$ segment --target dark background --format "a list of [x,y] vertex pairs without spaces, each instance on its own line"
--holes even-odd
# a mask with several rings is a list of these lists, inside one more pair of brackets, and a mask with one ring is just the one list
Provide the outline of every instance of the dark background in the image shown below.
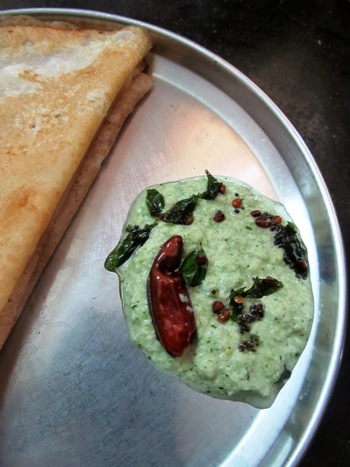
[[[350,204],[348,197],[350,182],[349,128],[350,122],[350,0],[206,0],[174,0],[170,1],[156,0],[99,0],[72,1],[58,0],[27,1],[23,0],[0,0],[0,9],[36,7],[82,8],[112,13],[144,21],[170,30],[196,42],[225,59],[254,81],[281,109],[297,129],[311,151],[326,182],[336,210],[343,235],[345,251],[349,252]],[[350,465],[350,348],[347,338],[340,372],[331,399],[312,443],[302,461],[301,466],[341,466]]]

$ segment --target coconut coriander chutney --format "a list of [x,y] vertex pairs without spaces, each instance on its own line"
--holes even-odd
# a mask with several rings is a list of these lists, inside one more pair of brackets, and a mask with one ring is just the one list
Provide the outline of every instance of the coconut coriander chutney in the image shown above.
[[244,183],[223,177],[215,178],[208,171],[206,176],[162,184],[144,190],[137,198],[129,211],[120,242],[107,259],[105,265],[107,269],[118,273],[124,314],[131,339],[147,356],[157,369],[174,376],[195,390],[219,398],[244,401],[258,407],[269,407],[281,388],[289,377],[307,342],[313,318],[313,296],[308,271],[307,253],[298,231],[284,207],[279,203],[265,197]]

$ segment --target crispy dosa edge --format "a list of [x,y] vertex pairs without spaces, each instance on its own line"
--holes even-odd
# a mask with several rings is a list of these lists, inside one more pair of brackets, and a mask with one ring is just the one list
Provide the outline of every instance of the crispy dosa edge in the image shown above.
[[66,191],[47,229],[41,239],[36,250],[16,286],[7,304],[0,314],[0,349],[1,349],[12,329],[43,271],[88,192],[101,167],[102,163],[108,155],[126,119],[133,111],[137,104],[151,88],[153,83],[151,76],[141,72],[132,82],[129,88],[123,92],[109,111],[101,128],[86,154],[71,184]]

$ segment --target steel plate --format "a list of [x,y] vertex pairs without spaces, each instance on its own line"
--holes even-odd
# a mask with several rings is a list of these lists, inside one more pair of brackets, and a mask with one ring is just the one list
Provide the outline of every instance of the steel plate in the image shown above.
[[[155,82],[154,88],[128,121],[100,175],[50,263],[0,356],[0,464],[6,466],[97,466],[135,465],[150,466],[218,466],[293,465],[299,461],[315,430],[328,400],[336,376],[342,349],[345,326],[345,269],[339,228],[329,195],[312,157],[298,134],[283,114],[260,90],[235,68],[192,42],[156,27],[144,24],[154,36],[156,45],[148,60]],[[104,259],[117,240],[129,206],[138,192],[150,184],[203,174],[205,168],[213,173],[239,178],[253,185],[263,193],[283,202],[298,225],[309,250],[315,303],[315,316],[310,340],[292,376],[270,409],[258,410],[245,404],[218,400],[196,393],[172,378],[158,373],[130,342],[122,316],[116,276],[106,272],[103,267]],[[105,28],[134,22],[121,17],[78,10],[36,10],[25,13],[86,22]]]

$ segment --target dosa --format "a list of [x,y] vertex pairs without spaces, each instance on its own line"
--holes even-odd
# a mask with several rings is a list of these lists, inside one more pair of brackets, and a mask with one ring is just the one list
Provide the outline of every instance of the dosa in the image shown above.
[[129,26],[117,31],[103,31],[69,26],[62,23],[48,23],[26,18],[13,24],[7,20],[0,27],[0,262],[0,350],[11,331],[37,281],[100,170],[101,163],[107,156],[125,120],[152,85],[152,78],[143,72],[144,58],[152,46],[152,40],[148,32],[137,26]]

